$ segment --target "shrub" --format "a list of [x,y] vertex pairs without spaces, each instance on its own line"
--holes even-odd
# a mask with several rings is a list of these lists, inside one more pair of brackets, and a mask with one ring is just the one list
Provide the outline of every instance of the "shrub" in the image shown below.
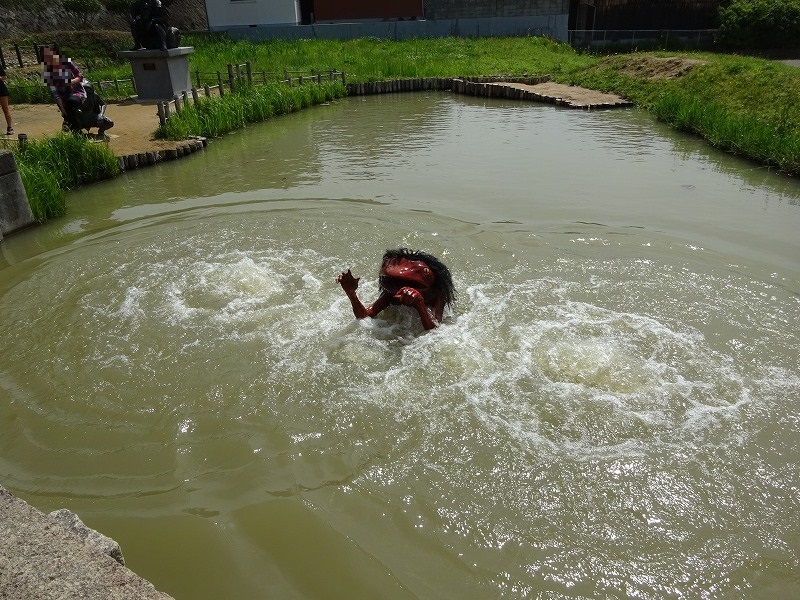
[[62,5],[65,10],[72,15],[75,20],[77,25],[76,29],[89,29],[96,19],[102,8],[101,0],[62,0]]
[[731,0],[730,4],[720,9],[720,26],[717,40],[726,47],[736,49],[775,49],[800,48],[800,0]]

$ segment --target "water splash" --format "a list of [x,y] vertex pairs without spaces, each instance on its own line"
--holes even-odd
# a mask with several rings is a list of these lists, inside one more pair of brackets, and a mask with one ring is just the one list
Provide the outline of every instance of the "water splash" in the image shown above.
[[[488,556],[515,556],[503,569],[487,568],[482,590],[524,589],[539,580],[572,589],[605,572],[613,589],[618,576],[642,577],[640,587],[666,590],[675,564],[667,563],[651,572],[634,556],[621,550],[610,559],[585,562],[562,537],[594,549],[598,557],[614,538],[658,553],[678,539],[697,542],[697,521],[715,533],[747,520],[751,509],[730,507],[742,486],[774,487],[781,473],[746,449],[759,445],[759,431],[787,410],[782,404],[800,391],[793,333],[777,325],[800,318],[799,303],[779,287],[732,272],[673,264],[655,247],[650,258],[630,260],[610,248],[594,258],[541,246],[520,256],[492,247],[495,235],[469,231],[448,241],[448,258],[461,298],[439,328],[424,333],[414,313],[402,308],[388,310],[377,319],[355,320],[345,296],[332,280],[351,264],[363,277],[359,291],[366,302],[378,296],[373,264],[384,250],[380,241],[341,247],[363,223],[350,224],[352,217],[268,212],[261,217],[178,224],[148,224],[147,229],[166,230],[147,243],[124,232],[106,237],[99,249],[76,246],[55,257],[2,295],[3,337],[17,355],[3,366],[2,383],[20,416],[5,434],[16,442],[6,459],[18,484],[81,498],[152,497],[152,507],[220,520],[268,498],[298,498],[341,508],[329,516],[337,525],[357,532],[357,514],[389,512],[361,542],[411,530],[422,547],[438,538],[441,554],[460,547],[453,564],[477,564]],[[698,549],[685,575],[702,579],[710,564]],[[432,235],[404,240],[409,245],[440,244]],[[781,510],[779,502],[757,507],[769,513]],[[739,562],[731,554],[724,567],[733,570]],[[376,240],[391,237],[378,226]]]

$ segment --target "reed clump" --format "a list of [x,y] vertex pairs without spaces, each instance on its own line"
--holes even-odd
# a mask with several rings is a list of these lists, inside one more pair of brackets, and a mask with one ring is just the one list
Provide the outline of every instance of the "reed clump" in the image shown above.
[[156,136],[164,139],[181,140],[193,135],[208,137],[217,137],[246,125],[266,120],[273,116],[285,114],[342,97],[347,93],[343,83],[337,81],[317,83],[291,87],[283,83],[251,85],[242,84],[233,91],[219,97],[200,98],[196,104],[188,104],[177,114],[171,115],[164,125],[160,126]]
[[105,144],[93,142],[82,136],[64,133],[51,137],[28,141],[14,150],[15,160],[35,219],[40,222],[63,215],[66,208],[66,192],[82,184],[112,177],[119,173],[118,161]]

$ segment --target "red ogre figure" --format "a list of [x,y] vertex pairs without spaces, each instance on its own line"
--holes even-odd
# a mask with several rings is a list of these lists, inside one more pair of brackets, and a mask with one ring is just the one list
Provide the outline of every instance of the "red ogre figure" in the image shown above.
[[383,257],[379,278],[380,294],[377,300],[366,308],[359,299],[356,292],[360,278],[354,277],[349,269],[337,277],[336,282],[340,284],[350,300],[356,318],[374,317],[391,304],[411,306],[417,310],[425,329],[433,329],[442,319],[444,307],[452,303],[455,298],[451,275],[447,267],[432,255],[403,248],[387,250]]

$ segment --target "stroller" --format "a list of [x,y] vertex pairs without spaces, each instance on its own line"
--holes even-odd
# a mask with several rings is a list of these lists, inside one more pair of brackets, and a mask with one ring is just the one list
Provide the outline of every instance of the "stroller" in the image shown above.
[[115,123],[105,115],[106,104],[94,90],[92,84],[84,79],[82,85],[86,96],[79,105],[73,98],[68,105],[66,115],[62,127],[65,132],[82,133],[85,129],[87,136],[90,129],[94,127],[98,129],[97,138],[103,138],[106,130],[110,129]]

